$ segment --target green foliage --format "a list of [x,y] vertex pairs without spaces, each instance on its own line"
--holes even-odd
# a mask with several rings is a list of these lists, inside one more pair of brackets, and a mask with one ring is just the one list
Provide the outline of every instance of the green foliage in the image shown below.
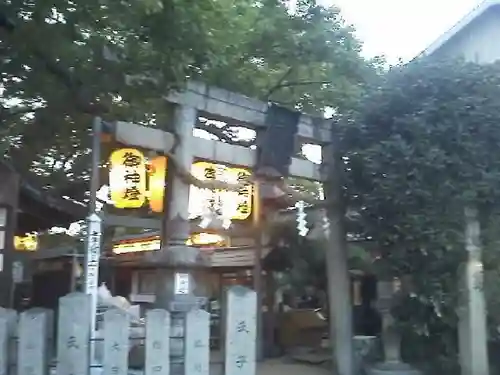
[[[65,0],[51,1],[33,1],[11,0],[0,5],[0,22],[2,57],[0,61],[2,88],[0,119],[3,148],[21,173],[32,172],[31,176],[47,187],[67,188],[69,181],[87,180],[87,170],[90,166],[87,149],[89,145],[88,136],[92,115],[97,114],[113,119],[151,121],[156,111],[163,103],[161,97],[169,88],[181,84],[190,73],[195,62],[210,44],[206,37],[207,21],[203,12],[216,6],[217,2],[199,1],[186,7],[184,2],[177,1],[163,2],[145,1],[123,2],[90,0],[80,4]],[[154,77],[154,80],[136,79],[132,81],[126,77]]]
[[[327,277],[325,264],[326,260],[325,255],[328,248],[328,241],[326,237],[314,238],[300,236],[296,228],[296,223],[292,221],[279,224],[270,223],[269,228],[273,252],[266,261],[265,266],[277,271],[284,272],[281,283],[296,290],[302,290],[308,286],[313,286],[321,290],[326,292],[327,288]],[[368,271],[372,261],[369,253],[366,248],[365,244],[350,243],[348,247],[348,264],[350,270],[364,271]]]
[[[377,246],[381,258],[378,264],[378,272],[384,277],[409,275],[413,277],[416,295],[410,304],[407,300],[397,312],[400,323],[410,331],[417,332],[419,339],[411,344],[413,360],[431,362],[435,359],[443,364],[443,357],[450,359],[451,347],[456,344],[456,306],[458,287],[457,273],[465,255],[463,234],[464,224],[463,209],[468,205],[480,208],[482,221],[487,222],[493,213],[498,212],[500,173],[500,126],[500,107],[497,99],[500,95],[500,65],[481,66],[460,61],[435,62],[422,60],[403,67],[395,67],[360,103],[360,111],[342,119],[339,123],[341,146],[347,159],[346,184],[350,207],[360,213],[364,230]],[[427,349],[418,354],[418,342]],[[483,239],[492,244],[492,239]]]
[[227,5],[226,22],[218,22],[211,32],[215,48],[213,52],[216,56],[201,75],[202,79],[210,83],[263,100],[271,100],[293,108],[301,109],[312,114],[322,114],[325,107],[330,106],[344,109],[352,106],[352,101],[360,92],[362,83],[374,76],[375,68],[360,57],[360,45],[352,35],[352,30],[344,25],[338,9],[318,6],[315,1],[305,0],[298,1],[296,13],[289,12],[284,2],[273,0],[267,0],[257,3],[244,0],[223,0]]
[[199,1],[188,3],[178,0],[147,0],[128,2],[92,0],[76,3],[69,0],[46,1],[9,0],[0,5],[1,50],[2,94],[0,98],[1,150],[6,152],[21,173],[29,173],[43,185],[58,189],[62,195],[72,190],[66,185],[88,180],[88,136],[91,116],[98,114],[109,120],[131,121],[155,126],[165,120],[165,104],[162,98],[170,89],[181,86],[187,78],[197,79],[248,95],[280,102],[290,107],[319,113],[328,105],[346,109],[360,92],[362,83],[376,73],[374,66],[365,62],[359,55],[359,44],[343,24],[337,9],[320,7],[313,1],[299,1],[296,13],[289,12],[285,2],[277,0],[251,1],[243,0]]

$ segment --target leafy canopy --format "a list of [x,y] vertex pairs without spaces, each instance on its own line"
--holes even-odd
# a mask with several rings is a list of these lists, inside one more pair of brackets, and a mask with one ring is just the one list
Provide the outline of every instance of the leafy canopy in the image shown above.
[[[429,355],[446,353],[444,346],[454,343],[456,320],[455,306],[458,289],[458,270],[465,255],[464,232],[464,207],[478,207],[483,222],[487,223],[498,210],[500,178],[500,107],[497,102],[500,95],[500,64],[481,66],[460,61],[441,62],[421,60],[391,70],[384,78],[360,103],[359,112],[343,119],[339,125],[343,150],[347,159],[346,190],[350,200],[350,207],[360,213],[364,230],[377,245],[380,257],[378,264],[379,273],[386,277],[409,275],[413,277],[415,289],[420,298],[407,303],[399,310],[400,318],[409,323],[412,331],[416,328],[435,341],[425,343]],[[497,256],[493,263],[485,264],[486,268],[499,263]],[[486,242],[493,240],[483,237]]]
[[178,0],[147,0],[128,2],[93,0],[78,2],[67,0],[7,0],[0,7],[0,44],[4,58],[0,59],[2,94],[0,99],[1,144],[20,173],[30,173],[44,185],[57,189],[72,182],[86,181],[88,165],[88,134],[92,116],[98,114],[109,120],[131,121],[156,126],[165,119],[165,104],[162,98],[170,89],[181,86],[187,78],[199,80],[264,100],[273,100],[293,108],[298,108],[314,113],[321,113],[326,106],[347,109],[361,91],[362,85],[376,73],[375,65],[367,63],[359,56],[360,46],[342,20],[337,8],[324,8],[309,0],[299,1],[295,12],[290,12],[286,3],[278,0],[249,1],[245,0],[201,0],[190,3]]

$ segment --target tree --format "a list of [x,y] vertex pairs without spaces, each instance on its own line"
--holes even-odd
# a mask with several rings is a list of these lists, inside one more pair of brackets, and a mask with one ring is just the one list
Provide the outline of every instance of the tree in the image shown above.
[[207,21],[204,12],[208,10],[216,11],[217,3],[202,1],[188,7],[180,6],[180,2],[141,1],[130,3],[91,1],[76,5],[70,1],[23,1],[11,0],[0,6],[0,14],[2,90],[0,118],[2,126],[2,147],[22,174],[37,178],[42,185],[65,189],[69,180],[87,180],[86,172],[90,164],[87,157],[89,126],[92,116],[98,114],[108,118],[141,121],[153,121],[156,108],[162,104],[160,98],[170,88],[180,85],[190,73],[196,61],[201,59],[208,46]]
[[[440,365],[440,371],[456,371],[456,316],[455,309],[458,291],[457,273],[460,264],[465,258],[463,209],[467,206],[477,207],[480,211],[482,222],[486,223],[498,213],[498,184],[500,180],[499,150],[500,134],[500,108],[496,99],[500,93],[500,64],[481,66],[460,61],[437,62],[421,60],[405,66],[394,67],[387,75],[360,103],[358,112],[342,118],[339,122],[339,131],[342,135],[342,147],[346,160],[346,190],[350,199],[349,206],[360,213],[363,226],[367,234],[377,246],[380,258],[379,271],[382,276],[388,277],[412,275],[417,298],[410,298],[396,310],[396,314],[402,324],[412,332],[415,341],[411,346],[411,359]],[[486,268],[492,265],[498,270],[498,257],[493,261],[486,256]],[[493,241],[484,236],[486,247]]]
[[90,117],[98,114],[109,120],[131,121],[157,127],[165,120],[165,106],[162,98],[170,89],[180,87],[187,78],[197,79],[245,94],[318,114],[327,106],[346,108],[360,92],[362,83],[375,73],[375,69],[359,56],[359,45],[341,19],[337,9],[318,6],[314,1],[299,1],[296,13],[291,13],[284,2],[278,0],[252,1],[241,0],[201,1],[189,5],[177,0],[147,0],[130,3],[91,1],[76,5],[69,0],[39,1],[8,0],[0,9],[0,28],[2,55],[2,90],[0,118],[2,126],[2,147],[20,172],[63,195],[69,195],[81,200],[86,187],[75,192],[72,185],[83,186],[88,179],[88,140]]

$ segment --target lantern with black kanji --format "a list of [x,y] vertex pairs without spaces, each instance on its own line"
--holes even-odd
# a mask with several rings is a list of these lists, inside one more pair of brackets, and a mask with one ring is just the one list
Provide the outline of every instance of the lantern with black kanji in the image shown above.
[[116,208],[125,209],[138,208],[142,207],[146,199],[146,160],[144,155],[141,151],[131,148],[125,148],[113,151],[109,159],[110,163],[109,179],[110,193],[113,204]]

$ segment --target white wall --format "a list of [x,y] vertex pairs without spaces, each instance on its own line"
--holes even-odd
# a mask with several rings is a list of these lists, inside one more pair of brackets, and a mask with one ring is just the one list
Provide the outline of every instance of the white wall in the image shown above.
[[494,6],[480,16],[460,32],[453,37],[438,50],[433,55],[437,57],[463,57],[469,61],[484,64],[491,63],[500,60],[500,6]]

